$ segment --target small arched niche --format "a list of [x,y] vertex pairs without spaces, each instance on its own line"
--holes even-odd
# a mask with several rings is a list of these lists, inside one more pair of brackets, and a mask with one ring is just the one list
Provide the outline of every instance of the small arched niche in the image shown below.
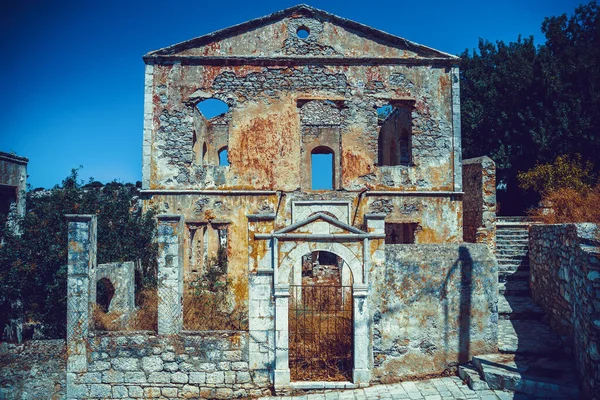
[[97,281],[96,288],[96,303],[104,312],[108,312],[110,308],[110,305],[115,293],[115,289],[114,286],[110,280],[106,278],[103,278]]

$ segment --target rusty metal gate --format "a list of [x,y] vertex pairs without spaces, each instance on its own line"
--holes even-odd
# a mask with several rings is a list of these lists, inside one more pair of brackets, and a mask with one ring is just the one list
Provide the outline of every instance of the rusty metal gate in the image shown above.
[[292,381],[320,381],[327,380],[348,381],[352,380],[353,356],[353,309],[352,286],[332,285],[290,285],[289,320],[289,362]]

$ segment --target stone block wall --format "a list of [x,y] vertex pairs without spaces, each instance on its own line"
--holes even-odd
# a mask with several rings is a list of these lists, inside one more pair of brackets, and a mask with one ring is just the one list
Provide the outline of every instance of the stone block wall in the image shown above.
[[479,244],[441,245],[385,245],[385,265],[371,269],[371,286],[370,305],[373,323],[372,347],[374,360],[372,382],[394,382],[455,369],[459,363],[467,362],[473,355],[497,352],[497,262],[487,246]]
[[488,157],[479,157],[474,159],[463,160],[463,173],[462,178],[464,195],[463,198],[463,238],[466,242],[479,243],[486,243],[494,252],[496,239],[496,181],[495,176],[496,172],[495,163]]
[[249,336],[247,332],[212,332],[182,333],[178,335],[164,336],[146,332],[130,333],[123,332],[89,338],[88,345],[90,357],[86,372],[68,375],[69,385],[69,398],[91,399],[96,398],[231,398],[243,398],[268,393],[269,375],[259,371],[250,371],[248,356]]
[[585,398],[594,398],[600,391],[600,227],[595,224],[581,224],[532,225],[529,233],[531,291],[533,299],[546,313],[551,327],[563,335],[569,345],[573,347],[576,362]]

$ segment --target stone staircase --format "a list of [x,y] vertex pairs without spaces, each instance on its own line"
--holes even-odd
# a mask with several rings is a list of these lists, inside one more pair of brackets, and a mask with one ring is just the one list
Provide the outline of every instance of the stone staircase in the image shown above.
[[543,310],[532,302],[529,281],[528,232],[529,224],[525,220],[514,217],[498,220],[496,250],[499,267],[498,276],[499,293],[498,302],[498,353],[472,357],[472,362],[459,368],[459,374],[473,390],[484,390],[488,389],[517,391],[536,398],[579,399],[578,381],[571,356],[566,353],[560,337],[541,321],[544,314]]

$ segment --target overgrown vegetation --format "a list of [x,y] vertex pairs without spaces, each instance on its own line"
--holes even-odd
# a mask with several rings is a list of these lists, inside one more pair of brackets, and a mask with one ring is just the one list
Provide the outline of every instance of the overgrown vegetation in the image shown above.
[[27,211],[25,217],[18,221],[20,236],[7,227],[4,221],[0,221],[0,236],[2,240],[0,247],[0,335],[9,320],[22,318],[25,322],[38,323],[44,337],[64,337],[66,324],[67,224],[64,214],[98,214],[98,263],[122,261],[134,261],[142,279],[139,286],[150,287],[156,284],[156,263],[155,224],[153,211],[143,213],[139,200],[139,190],[135,185],[112,182],[105,185],[91,181],[86,185],[78,179],[78,170],[74,171],[59,185],[50,190],[36,190],[27,192]]
[[553,164],[540,164],[528,171],[519,173],[518,178],[521,189],[533,191],[541,197],[540,206],[531,209],[527,212],[533,219],[545,223],[592,222],[600,222],[600,184],[593,173],[594,167],[591,162],[583,162],[580,156],[577,154],[573,156],[564,155],[557,157]]
[[546,18],[542,24],[542,31],[545,36],[545,44],[536,46],[532,38],[518,38],[516,42],[506,43],[501,41],[494,43],[480,39],[478,49],[461,53],[461,112],[464,159],[488,154],[498,165],[498,181],[507,184],[507,192],[499,191],[500,212],[505,215],[518,214],[539,200],[539,196],[533,191],[526,192],[517,185],[517,172],[533,169],[537,163],[550,163],[563,154],[580,154],[583,166],[589,161],[597,159],[600,149],[600,88],[597,81],[600,74],[600,10],[595,0],[576,9],[572,16],[564,15]]
[[220,247],[216,256],[208,260],[206,271],[187,283],[184,298],[183,310],[184,326],[185,330],[244,330],[248,329],[246,314],[233,302],[230,291],[231,283],[227,278],[227,251],[226,247]]

